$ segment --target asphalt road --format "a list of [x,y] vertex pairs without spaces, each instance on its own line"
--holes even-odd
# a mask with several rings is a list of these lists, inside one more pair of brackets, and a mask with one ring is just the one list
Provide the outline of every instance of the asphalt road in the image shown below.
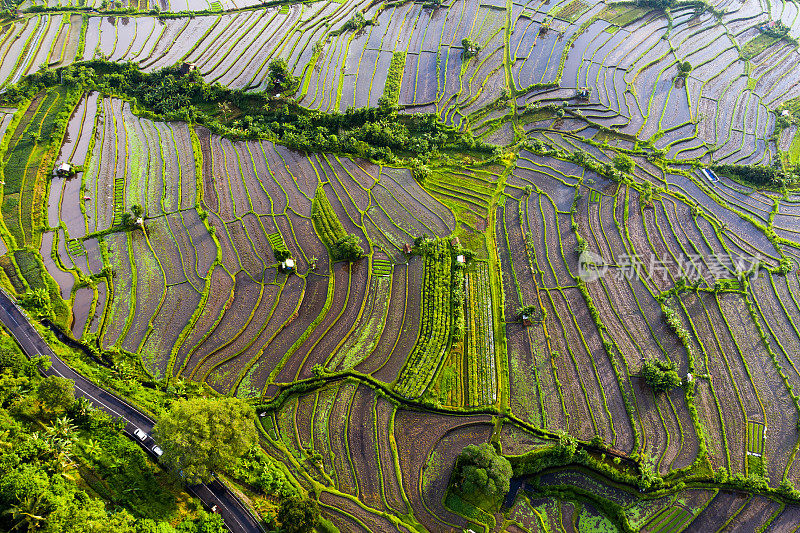
[[[158,459],[152,449],[156,444],[150,435],[155,422],[145,414],[128,403],[95,384],[74,370],[56,356],[29,321],[28,317],[17,306],[4,290],[0,289],[0,320],[12,334],[26,355],[31,358],[44,355],[50,358],[52,365],[44,374],[60,376],[74,381],[76,397],[84,397],[97,407],[126,422],[125,434],[138,443],[153,457]],[[199,498],[208,509],[215,507],[229,529],[234,533],[258,533],[262,531],[257,521],[243,505],[221,482],[216,481],[208,484],[194,485],[188,487],[189,491]],[[148,435],[144,443],[133,433],[138,427]]]

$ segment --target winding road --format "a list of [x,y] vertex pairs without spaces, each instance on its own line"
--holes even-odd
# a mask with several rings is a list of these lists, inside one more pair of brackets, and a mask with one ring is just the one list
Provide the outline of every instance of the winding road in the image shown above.
[[[5,291],[0,288],[0,321],[5,325],[27,356],[31,358],[44,355],[50,358],[52,365],[44,374],[63,377],[75,382],[75,396],[84,397],[97,407],[126,422],[125,434],[133,440],[139,443],[153,458],[158,459],[152,448],[156,445],[150,435],[155,422],[145,414],[128,403],[93,383],[82,375],[78,373],[57,357],[30,322],[28,318]],[[189,491],[201,500],[206,507],[210,509],[215,507],[229,529],[234,533],[259,533],[263,531],[258,521],[230,491],[217,480],[212,483],[188,486]],[[144,442],[135,436],[134,431],[138,428],[148,434]]]

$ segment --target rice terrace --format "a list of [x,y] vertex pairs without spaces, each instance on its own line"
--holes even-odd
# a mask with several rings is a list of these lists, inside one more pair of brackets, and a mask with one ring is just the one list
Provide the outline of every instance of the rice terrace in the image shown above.
[[[213,531],[424,532],[797,531],[800,518],[800,4],[783,0],[213,0],[3,0],[0,32],[0,286],[27,314],[0,311],[0,531],[209,532]],[[107,407],[109,395],[152,422],[151,428]],[[43,337],[54,355],[27,348],[23,326]],[[237,504],[252,527],[233,517]],[[59,361],[80,377],[64,378]]]

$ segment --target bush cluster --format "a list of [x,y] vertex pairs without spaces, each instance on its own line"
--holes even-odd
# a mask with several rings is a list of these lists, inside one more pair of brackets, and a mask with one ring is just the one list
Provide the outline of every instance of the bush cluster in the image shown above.
[[95,90],[133,100],[137,109],[150,113],[153,118],[163,120],[181,120],[204,125],[216,133],[237,139],[265,139],[304,151],[346,153],[388,163],[403,163],[400,158],[417,159],[422,164],[446,150],[467,150],[490,153],[494,148],[439,122],[435,114],[399,114],[394,105],[326,113],[302,108],[283,94],[281,99],[272,98],[277,91],[292,93],[297,81],[280,59],[270,63],[270,91],[263,93],[250,93],[225,87],[218,83],[206,84],[197,70],[184,75],[176,65],[150,73],[143,72],[133,63],[116,63],[98,59],[78,63],[54,70],[44,69],[22,78],[18,84],[8,86],[0,98],[0,104],[12,105],[31,97],[46,88],[62,84],[71,87]]
[[676,370],[676,366],[674,362],[668,362],[652,359],[647,359],[642,368],[642,376],[647,384],[651,387],[656,394],[670,390],[681,385],[682,381]]
[[478,445],[467,445],[457,459],[454,471],[454,482],[453,487],[463,499],[483,509],[491,510],[496,508],[510,488],[510,481],[513,471],[508,459],[498,454],[490,444],[484,442]]
[[749,165],[712,165],[711,169],[720,174],[732,175],[744,181],[757,186],[773,187],[790,186],[796,184],[800,179],[794,168],[789,172],[785,172],[782,168],[773,166]]

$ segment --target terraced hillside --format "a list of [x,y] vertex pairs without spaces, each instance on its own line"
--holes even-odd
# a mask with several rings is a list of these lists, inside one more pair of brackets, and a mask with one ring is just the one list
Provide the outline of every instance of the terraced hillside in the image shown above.
[[[799,9],[792,2],[676,2],[666,10],[652,2],[412,2],[320,1],[259,5],[237,2],[86,5],[26,2],[0,25],[2,204],[0,283],[26,302],[47,300],[46,310],[28,307],[89,347],[86,364],[112,366],[114,387],[135,399],[142,389],[176,391],[195,381],[214,393],[244,398],[258,408],[262,449],[298,492],[317,500],[326,521],[342,531],[523,531],[608,530],[673,532],[718,529],[785,531],[799,519],[800,386],[800,206],[796,164],[800,158]],[[465,445],[490,442],[514,467],[511,487],[500,508],[485,509],[461,498],[454,462]],[[276,496],[252,480],[230,477],[268,521]],[[202,98],[170,90],[188,83]],[[74,165],[69,172],[52,172],[63,161]],[[133,80],[148,79],[152,96]]]

